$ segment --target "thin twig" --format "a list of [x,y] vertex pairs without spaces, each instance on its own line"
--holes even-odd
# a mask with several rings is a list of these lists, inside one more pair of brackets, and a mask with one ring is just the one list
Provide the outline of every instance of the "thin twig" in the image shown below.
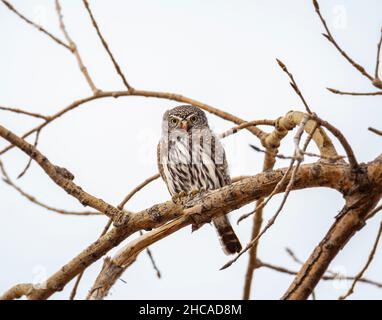
[[[124,207],[129,200],[139,191],[153,181],[157,179],[161,175],[157,174],[155,175],[150,177],[140,184],[127,194],[120,204],[116,207],[120,210],[123,210]],[[77,277],[75,284],[72,290],[70,295],[70,299],[73,300],[76,294],[78,286],[85,271],[84,269]],[[152,254],[150,250],[147,248],[146,250],[155,271],[159,279],[161,276],[161,274],[156,264]],[[106,233],[109,229],[112,223],[112,219],[109,219],[109,220],[102,231],[98,239],[105,235]],[[140,232],[141,236],[143,234],[141,230]]]
[[[302,156],[297,159],[292,159],[286,175],[280,181],[276,186],[267,200],[262,207],[264,207],[267,203],[273,194],[279,191],[275,191],[281,181],[287,176],[289,171],[293,169],[291,177],[285,190],[282,202],[276,212],[268,222],[261,232],[253,239],[249,242],[247,246],[238,253],[235,258],[226,263],[220,270],[228,268],[230,266],[239,259],[240,256],[251,248],[275,222],[278,216],[282,210],[285,203],[291,190],[292,190],[298,170],[302,161],[304,160]],[[305,114],[296,133],[295,138],[296,140],[300,141],[305,126],[307,122],[310,118],[309,114]],[[305,151],[317,127],[317,125],[312,133],[308,135],[303,147],[302,150]],[[295,152],[297,157],[299,148],[298,144]],[[296,166],[293,168],[294,163],[296,160],[297,162]],[[285,182],[283,180],[282,184]]]
[[118,206],[119,209],[123,209],[127,202],[139,191],[150,183],[159,178],[161,176],[158,174],[156,174],[148,178],[137,186],[130,192],[129,192]]
[[[297,273],[296,271],[280,266],[265,262],[258,260],[257,259],[256,268],[262,268],[262,267],[275,271],[289,275],[296,275]],[[356,278],[353,276],[346,276],[336,273],[334,274],[328,274],[324,275],[321,279],[325,281],[332,281],[341,280],[352,281]],[[359,282],[375,286],[378,288],[382,288],[382,283],[371,280],[367,278],[361,278],[360,277]]]
[[[31,158],[33,157],[29,157],[28,163],[27,164],[23,170],[18,176],[17,179],[19,179],[26,173],[29,168],[31,164],[33,159]],[[42,130],[38,130],[36,133],[34,144],[35,149],[36,148],[38,144],[40,132]]]
[[[279,65],[282,69],[288,75],[291,80],[291,84],[296,93],[302,100],[308,113],[312,115],[312,119],[319,122],[319,124],[325,127],[334,134],[343,146],[346,152],[349,159],[349,162],[353,169],[357,169],[359,166],[352,149],[350,145],[344,135],[336,128],[332,125],[326,121],[319,118],[316,114],[312,114],[308,105],[296,83],[294,80],[293,76],[287,69],[284,63],[277,59],[276,59]],[[320,16],[318,4],[316,0],[314,0],[314,4],[316,9]]]
[[335,127],[328,122],[318,117],[317,115],[313,114],[312,119],[318,122],[318,124],[324,127],[330,131],[339,141],[343,147],[347,155],[350,164],[353,169],[357,169],[359,166],[353,151],[352,148],[347,140],[340,130]]
[[[298,159],[295,149],[295,155],[289,159],[291,160],[291,161],[287,171],[284,177],[278,182],[276,186],[272,192],[268,197],[266,201],[261,204],[256,210],[258,210],[266,206],[271,199],[272,199],[275,194],[277,194],[284,184],[285,180],[288,178],[289,174],[292,170],[295,160],[299,160]],[[301,137],[304,127],[309,119],[310,116],[307,114],[305,114],[303,119],[300,124],[297,131],[295,138],[301,139]],[[237,224],[251,215],[256,211],[252,211],[248,213],[243,215],[237,220]],[[315,129],[312,134],[309,136],[313,136]],[[301,149],[300,152],[301,154]]]
[[78,212],[65,210],[52,207],[43,203],[38,200],[33,196],[27,193],[15,184],[11,179],[5,169],[3,164],[0,159],[0,170],[3,176],[3,181],[14,189],[24,197],[33,203],[50,211],[65,215],[87,216],[92,215],[101,215],[101,213],[97,212],[90,211]]
[[[323,159],[328,160],[335,161],[346,158],[346,156],[340,155],[333,157],[323,155],[315,154],[317,153],[308,152],[300,150],[302,154],[310,157],[314,157]],[[279,153],[275,155],[273,155],[277,158],[285,160],[290,160],[294,158],[294,156],[282,155],[284,154]],[[254,145],[250,144],[250,147],[256,151],[259,152],[267,154],[271,154],[269,151],[262,149]]]
[[120,67],[113,55],[110,49],[108,44],[101,33],[98,25],[94,17],[87,0],[83,0],[83,2],[88,13],[91,19],[93,25],[101,41],[103,46],[107,52],[118,74],[122,80],[126,88],[130,91],[135,90],[129,84],[126,79],[126,78],[122,72]]
[[[152,91],[140,90],[134,89],[134,91],[110,91],[98,92],[97,95],[92,95],[75,101],[48,118],[45,122],[23,134],[21,137],[25,138],[38,130],[43,128],[55,120],[67,113],[91,101],[106,98],[115,98],[133,96],[148,97],[175,101],[196,106],[208,112],[228,121],[238,124],[246,123],[246,121],[231,114],[201,102],[175,93]],[[255,126],[245,128],[259,138],[263,137],[265,133],[260,129]],[[0,151],[0,155],[2,155],[15,146],[11,144]]]
[[353,60],[337,43],[331,33],[324,18],[323,17],[320,11],[319,5],[317,1],[318,0],[313,0],[313,5],[314,3],[315,10],[319,17],[327,33],[322,35],[328,40],[328,41],[332,43],[342,56],[355,68],[363,75],[369,79],[370,81],[374,80],[372,76],[366,72],[364,68]]
[[310,108],[307,103],[298,86],[294,79],[293,74],[289,72],[286,66],[281,60],[277,59],[276,60],[278,64],[285,73],[287,74],[291,81],[290,83],[292,87],[296,93],[300,98],[303,103],[308,114],[310,114],[312,113]]
[[[147,179],[137,186],[130,192],[128,193],[118,207],[119,209],[123,209],[127,202],[138,192],[149,184],[154,181],[160,177],[160,174],[155,174]],[[152,253],[150,249],[146,247],[146,251],[158,278],[161,278],[161,273],[158,267],[157,266]],[[140,234],[142,237],[143,233],[141,229]]]
[[[46,299],[62,288],[77,275],[127,238],[140,230],[156,228],[180,216],[186,215],[191,217],[188,222],[187,226],[197,221],[198,225],[208,222],[224,208],[226,213],[237,209],[262,197],[267,197],[286,173],[287,168],[272,170],[272,174],[262,173],[242,180],[218,190],[212,191],[205,195],[185,211],[182,206],[171,201],[154,205],[132,215],[128,225],[112,229],[100,239],[94,242],[46,279],[46,288],[35,290],[28,295],[28,299]],[[354,177],[350,173],[350,166],[345,163],[340,163],[334,166],[324,162],[302,165],[293,188],[297,190],[315,187],[328,187],[346,193],[354,189]],[[380,172],[380,165],[381,157],[364,165],[367,172]],[[381,186],[381,176],[377,174],[375,185]],[[286,185],[280,192],[284,192]],[[359,222],[357,226],[359,230]]]
[[[146,252],[150,260],[155,271],[158,278],[160,279],[161,277],[161,273],[158,267],[157,266],[152,253],[149,247],[147,247],[146,250]],[[140,236],[144,236],[142,235],[144,234],[142,230],[140,230]]]
[[78,50],[77,46],[70,36],[66,29],[63,18],[61,7],[59,0],[55,1],[56,6],[56,10],[58,17],[59,21],[59,25],[61,30],[69,44],[71,52],[75,55],[78,64],[81,71],[90,87],[94,94],[95,96],[100,91],[95,85],[92,79],[89,74],[87,69],[84,64]]
[[[69,297],[70,300],[74,300],[75,297],[81,280],[86,270],[85,268],[77,277],[76,280]],[[99,237],[97,238],[99,239],[104,235],[106,234],[110,227],[112,223],[112,219],[109,219],[107,223],[103,229]]]
[[69,300],[70,298],[70,300],[74,300],[74,299],[76,295],[79,284],[85,271],[82,271],[77,277],[74,285],[70,294]]
[[0,110],[13,112],[14,113],[22,114],[37,118],[40,118],[45,120],[49,119],[49,117],[36,113],[31,112],[16,108],[6,107],[0,106]]
[[223,139],[231,135],[235,134],[241,130],[252,126],[265,125],[271,126],[275,126],[275,121],[273,120],[261,119],[263,120],[255,120],[247,122],[245,122],[226,131],[218,135],[218,136],[219,139]]
[[285,248],[286,251],[291,258],[297,263],[301,265],[304,263],[295,255],[295,253],[289,248]]
[[354,289],[357,283],[362,277],[371,263],[374,257],[376,250],[378,246],[382,231],[382,223],[381,221],[379,228],[373,247],[369,255],[368,259],[366,263],[360,272],[356,275],[354,280],[351,286],[347,292],[347,293],[340,297],[338,299],[343,300],[350,296],[354,291]]
[[32,26],[49,37],[53,40],[58,44],[64,47],[69,50],[71,50],[71,48],[61,40],[49,32],[40,25],[37,24],[32,21],[26,17],[13,7],[9,2],[5,0],[1,0],[6,7],[13,12],[24,21]]
[[23,152],[33,158],[33,159],[45,172],[53,182],[64,190],[70,195],[75,198],[83,205],[89,206],[98,211],[103,213],[108,217],[113,219],[113,223],[117,226],[120,226],[126,223],[130,218],[130,213],[128,212],[119,210],[103,200],[92,195],[83,190],[80,186],[73,182],[75,177],[66,169],[55,165],[44,155],[36,148],[32,145],[4,127],[0,125],[0,136],[18,148]]
[[382,91],[372,92],[352,92],[346,92],[331,88],[328,88],[326,89],[335,94],[343,95],[360,96],[371,96],[382,95]]
[[380,205],[375,208],[367,215],[366,219],[369,219],[375,216],[378,212],[382,210],[382,204]]
[[373,127],[369,127],[368,130],[378,135],[382,136],[382,131],[374,128]]
[[377,51],[376,62],[375,75],[375,79],[380,79],[379,74],[380,55],[382,42],[382,27],[380,33],[381,33],[379,41],[377,45]]

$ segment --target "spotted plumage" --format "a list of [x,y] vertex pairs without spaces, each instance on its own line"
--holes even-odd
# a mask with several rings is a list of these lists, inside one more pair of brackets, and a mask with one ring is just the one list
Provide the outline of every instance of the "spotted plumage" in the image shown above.
[[[200,109],[194,106],[188,105],[179,106],[167,111],[163,116],[162,129],[162,136],[158,146],[158,165],[161,176],[166,184],[171,195],[175,196],[180,193],[188,193],[200,190],[211,190],[220,188],[231,183],[228,170],[224,149],[220,142],[209,128],[207,118],[204,112]],[[218,232],[224,250],[227,254],[231,254],[241,251],[241,245],[231,226],[227,216],[222,214],[214,218],[213,222]]]

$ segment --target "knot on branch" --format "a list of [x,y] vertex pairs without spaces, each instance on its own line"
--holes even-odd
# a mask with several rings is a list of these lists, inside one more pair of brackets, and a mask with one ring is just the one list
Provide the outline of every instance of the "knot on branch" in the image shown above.
[[160,210],[160,206],[159,205],[155,205],[148,209],[148,213],[149,215],[155,223],[161,223],[163,221],[163,217]]
[[127,211],[123,210],[121,211],[115,212],[112,216],[113,221],[113,225],[116,227],[120,227],[124,226],[129,222],[131,213]]
[[382,89],[382,83],[381,78],[380,80],[377,76],[372,82],[372,84],[376,87],[380,89]]
[[64,178],[73,181],[75,177],[70,171],[65,168],[57,166],[55,166],[55,167],[57,174],[58,174]]
[[370,180],[368,174],[367,166],[363,163],[358,166],[358,167],[351,170],[351,177],[355,183],[353,185],[344,196],[351,196],[358,193],[359,194],[363,194],[367,193],[372,192],[375,186],[374,185]]

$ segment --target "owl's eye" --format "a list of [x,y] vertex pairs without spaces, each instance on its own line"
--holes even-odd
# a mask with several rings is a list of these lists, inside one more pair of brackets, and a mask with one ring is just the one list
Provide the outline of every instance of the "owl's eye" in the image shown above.
[[190,120],[191,123],[195,123],[198,119],[196,116],[192,116],[191,115]]
[[176,125],[178,123],[178,119],[174,118],[170,118],[170,122],[172,125]]

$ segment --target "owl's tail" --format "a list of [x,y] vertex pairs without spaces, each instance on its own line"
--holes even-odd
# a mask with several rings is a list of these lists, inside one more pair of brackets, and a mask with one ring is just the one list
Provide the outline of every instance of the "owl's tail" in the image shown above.
[[213,219],[214,226],[215,226],[219,235],[220,241],[224,251],[227,255],[230,254],[234,254],[241,251],[242,247],[240,242],[233,229],[226,215],[222,215],[224,216],[220,216]]

